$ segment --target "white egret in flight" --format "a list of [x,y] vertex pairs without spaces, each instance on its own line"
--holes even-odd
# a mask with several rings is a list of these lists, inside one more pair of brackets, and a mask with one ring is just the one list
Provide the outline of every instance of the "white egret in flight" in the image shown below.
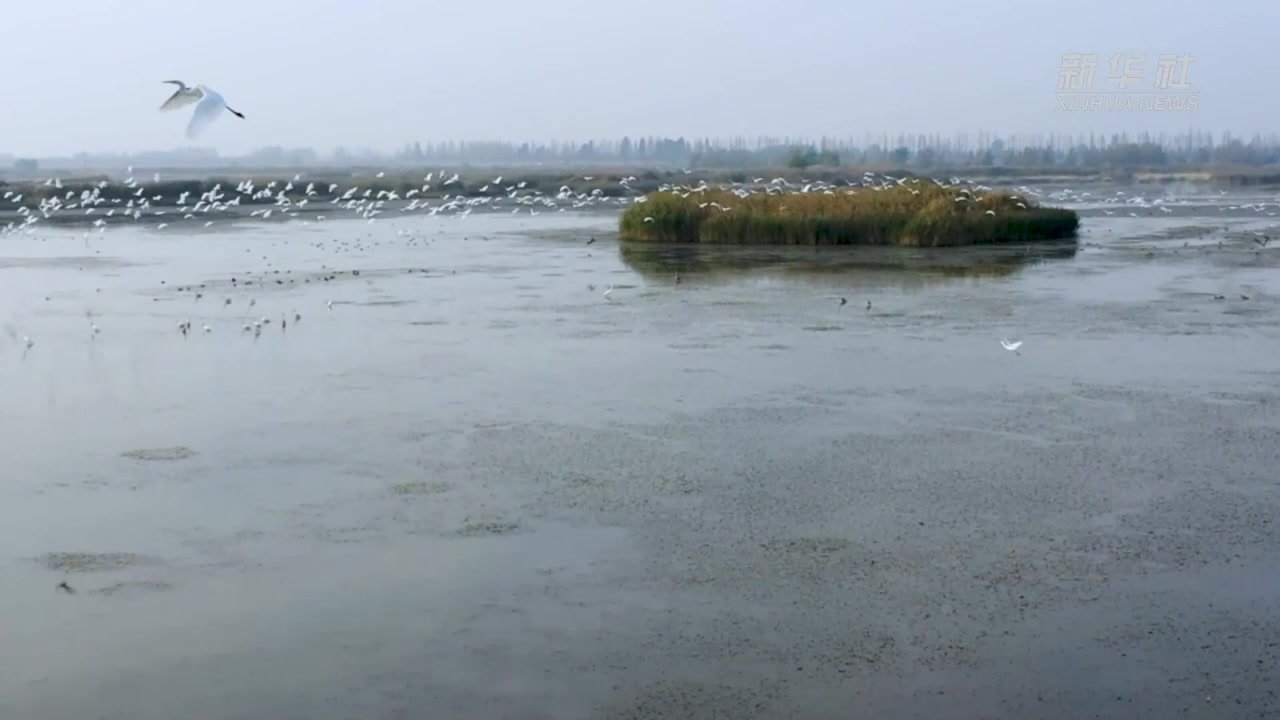
[[1001,339],[1001,345],[1007,350],[1019,354],[1019,349],[1024,342],[1020,340],[1012,342],[1006,339]]
[[203,85],[189,87],[183,81],[170,80],[163,83],[176,84],[178,88],[171,97],[160,106],[160,110],[165,111],[173,110],[193,103],[197,103],[186,131],[186,137],[193,139],[199,136],[220,114],[224,109],[243,119],[244,115],[227,105],[223,97],[218,93]]

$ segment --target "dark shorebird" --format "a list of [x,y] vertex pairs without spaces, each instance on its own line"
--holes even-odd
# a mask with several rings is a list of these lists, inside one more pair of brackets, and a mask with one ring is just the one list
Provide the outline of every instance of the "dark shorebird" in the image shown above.
[[69,594],[75,594],[75,590],[64,580],[57,585],[57,589],[61,590]]
[[596,242],[596,238],[593,236],[588,240],[586,244],[589,245],[595,242]]
[[847,304],[847,299],[843,297],[839,297],[839,306],[842,307]]

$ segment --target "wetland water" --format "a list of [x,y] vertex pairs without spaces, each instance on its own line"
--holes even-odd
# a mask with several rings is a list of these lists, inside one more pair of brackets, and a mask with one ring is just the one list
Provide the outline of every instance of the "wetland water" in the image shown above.
[[[0,439],[0,718],[153,718],[1260,717],[1280,712],[1280,486],[1280,247],[1258,248],[1254,232],[1280,237],[1274,217],[1238,207],[1264,198],[1214,194],[1136,217],[1083,203],[1080,246],[946,250],[618,247],[613,213],[292,223],[229,223],[207,230],[114,227],[100,236],[62,227],[0,238]],[[1001,349],[1002,336],[1025,340],[1019,356]]]

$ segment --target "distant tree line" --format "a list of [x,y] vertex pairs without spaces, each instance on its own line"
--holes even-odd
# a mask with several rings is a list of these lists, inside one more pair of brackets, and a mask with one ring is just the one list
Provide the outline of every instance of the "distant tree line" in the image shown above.
[[1271,165],[1280,163],[1280,137],[1256,135],[1247,139],[1225,134],[1191,133],[1173,136],[1131,135],[1121,133],[1109,135],[1008,137],[944,138],[937,135],[900,135],[861,142],[825,138],[815,141],[792,138],[725,139],[647,138],[535,144],[523,143],[448,141],[410,144],[393,157],[399,161],[491,164],[539,162],[615,163],[622,165],[664,164],[698,168],[744,168],[770,166],[802,167],[844,164],[909,168],[972,167],[1052,168],[1161,167],[1204,165]]
[[[935,168],[1169,168],[1195,166],[1263,166],[1280,164],[1280,135],[1242,137],[1193,131],[1174,135],[1135,134],[1025,135],[962,134],[946,137],[936,134],[885,134],[855,138],[741,137],[725,139],[645,136],[577,141],[523,142],[448,140],[410,142],[397,152],[339,147],[327,154],[308,148],[265,147],[241,156],[225,157],[208,148],[186,148],[174,151],[125,154],[77,154],[67,158],[38,158],[40,168],[112,167],[130,164],[157,167],[257,167],[479,165],[567,165],[664,166],[709,169],[746,169],[756,167],[866,166],[925,170]],[[0,168],[14,168],[18,159],[0,153]],[[22,158],[22,171],[31,171],[30,158]]]

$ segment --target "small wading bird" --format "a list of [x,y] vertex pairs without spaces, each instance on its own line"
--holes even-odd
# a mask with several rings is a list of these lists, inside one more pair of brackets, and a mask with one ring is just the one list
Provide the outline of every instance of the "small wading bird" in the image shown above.
[[161,82],[178,85],[178,89],[160,107],[160,111],[170,111],[193,103],[197,103],[186,131],[186,136],[191,139],[197,138],[212,122],[218,118],[224,109],[244,120],[243,114],[231,108],[220,94],[203,85],[189,87],[183,81],[171,80]]
[[1003,348],[1016,354],[1020,355],[1019,349],[1023,343],[1021,340],[1013,342],[1011,342],[1005,338],[1000,341]]

